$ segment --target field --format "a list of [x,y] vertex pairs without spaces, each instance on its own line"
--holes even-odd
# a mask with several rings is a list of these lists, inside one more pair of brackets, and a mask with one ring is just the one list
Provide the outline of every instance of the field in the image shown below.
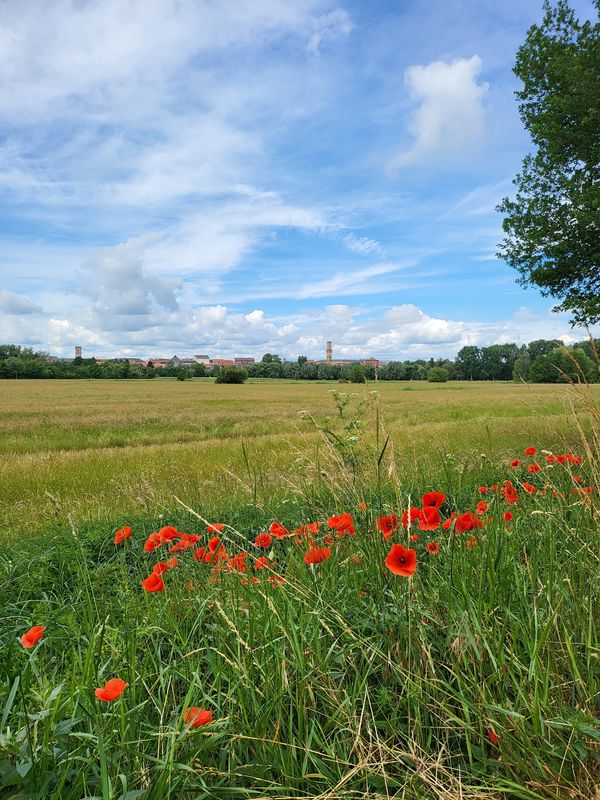
[[[0,381],[0,798],[147,800],[209,798],[438,799],[585,800],[597,796],[599,769],[598,530],[598,388],[473,383],[352,385],[257,381],[241,386],[218,386],[209,381]],[[113,695],[95,692],[113,678],[123,679]],[[41,638],[20,639],[32,626],[42,626]]]

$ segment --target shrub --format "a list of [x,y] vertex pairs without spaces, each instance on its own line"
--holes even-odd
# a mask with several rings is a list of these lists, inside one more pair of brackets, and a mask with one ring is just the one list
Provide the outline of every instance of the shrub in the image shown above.
[[448,370],[442,367],[432,367],[429,371],[427,375],[427,380],[430,382],[447,382],[449,378]]
[[363,365],[357,363],[357,364],[352,365],[348,375],[349,380],[353,383],[365,383],[365,370]]
[[246,370],[235,367],[226,367],[221,369],[214,383],[225,384],[243,384],[246,380],[248,376]]

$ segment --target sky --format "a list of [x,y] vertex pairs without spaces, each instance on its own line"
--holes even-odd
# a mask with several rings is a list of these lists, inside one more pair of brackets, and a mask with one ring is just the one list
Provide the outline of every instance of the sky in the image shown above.
[[[542,18],[541,0],[353,0],[52,0],[4,0],[0,5],[0,340],[68,357],[81,344],[85,356],[242,356],[323,357],[326,339],[334,340],[334,357],[397,359],[453,357],[461,347],[559,337],[570,343],[586,333],[570,328],[568,315],[552,313],[552,300],[516,284],[516,272],[495,256],[503,220],[494,207],[508,193],[530,143],[519,119],[514,92],[519,86],[511,67],[529,26]],[[594,17],[592,0],[571,2],[581,18]]]

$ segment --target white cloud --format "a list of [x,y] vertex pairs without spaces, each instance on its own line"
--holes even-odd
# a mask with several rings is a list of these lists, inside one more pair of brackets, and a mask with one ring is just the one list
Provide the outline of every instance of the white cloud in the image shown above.
[[310,38],[306,49],[313,54],[317,54],[323,44],[348,36],[354,27],[349,15],[344,9],[339,8],[319,17],[314,22],[314,32]]
[[40,313],[44,310],[32,301],[29,297],[9,291],[4,289],[0,289],[0,309],[4,314],[15,315],[27,315]]
[[468,59],[457,59],[451,62],[437,61],[424,65],[415,65],[408,67],[405,73],[405,81],[412,99],[419,104],[411,119],[409,129],[414,138],[412,145],[394,157],[391,167],[396,169],[431,158],[437,159],[454,157],[462,154],[480,140],[484,126],[483,99],[488,87],[486,83],[479,83],[477,79],[482,65],[480,57],[475,55]]

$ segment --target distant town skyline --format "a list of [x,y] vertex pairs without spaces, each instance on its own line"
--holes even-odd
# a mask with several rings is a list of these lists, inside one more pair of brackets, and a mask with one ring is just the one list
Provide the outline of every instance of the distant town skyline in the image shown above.
[[[542,18],[542,0],[507,0],[499,4],[437,0],[339,0],[252,1],[134,0],[130,2],[6,0],[0,10],[0,339],[68,356],[76,344],[110,357],[185,351],[189,344],[230,357],[239,352],[320,356],[323,340],[333,338],[339,358],[453,357],[464,344],[523,343],[540,338],[582,339],[585,331],[571,331],[567,315],[552,314],[550,300],[516,285],[516,273],[494,256],[503,232],[495,209],[531,146],[518,118],[513,60],[529,26]],[[573,0],[581,18],[594,16],[592,0]]]

